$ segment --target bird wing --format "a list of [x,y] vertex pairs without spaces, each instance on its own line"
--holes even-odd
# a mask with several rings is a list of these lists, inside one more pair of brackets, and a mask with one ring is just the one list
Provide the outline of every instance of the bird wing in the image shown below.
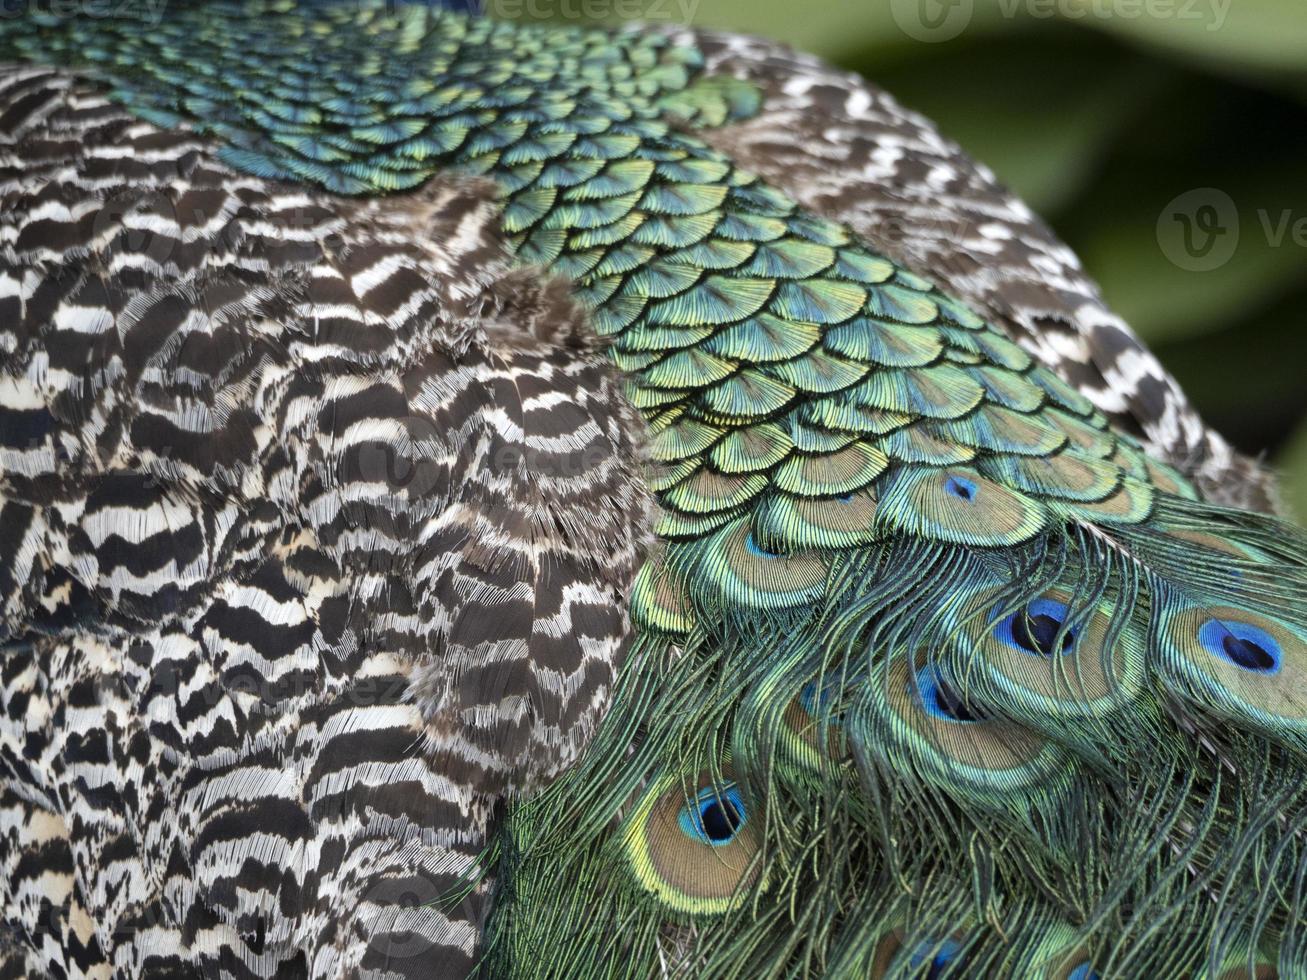
[[[40,974],[214,966],[222,954],[328,976],[390,960],[429,978],[432,952],[450,978],[467,974],[490,887],[480,856],[497,799],[538,785],[573,761],[602,715],[629,633],[623,601],[647,527],[645,492],[636,479],[637,425],[566,287],[512,269],[484,181],[438,178],[402,205],[340,198],[238,174],[187,128],[160,129],[110,102],[99,87],[67,72],[9,65],[0,72],[0,573],[5,774],[0,899],[9,928]],[[439,911],[422,908],[461,890],[467,895]]]

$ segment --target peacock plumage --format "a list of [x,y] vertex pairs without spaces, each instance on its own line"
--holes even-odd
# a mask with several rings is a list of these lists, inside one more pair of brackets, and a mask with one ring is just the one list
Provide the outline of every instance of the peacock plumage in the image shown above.
[[1307,537],[1273,515],[1271,479],[1209,431],[1048,230],[932,128],[863,81],[763,42],[687,30],[588,30],[499,23],[451,9],[383,0],[177,0],[85,15],[34,5],[0,21],[0,890],[0,977],[862,977],[1307,978]]

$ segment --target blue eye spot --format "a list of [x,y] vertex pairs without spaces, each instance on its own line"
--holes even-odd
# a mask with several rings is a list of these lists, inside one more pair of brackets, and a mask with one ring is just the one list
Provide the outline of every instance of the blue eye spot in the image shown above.
[[826,711],[831,703],[838,699],[842,690],[838,679],[827,678],[824,684],[819,688],[816,681],[810,681],[804,686],[799,695],[799,704],[808,715],[816,717]]
[[808,682],[801,691],[799,696],[800,704],[806,713],[814,716],[824,707],[826,699],[824,689],[820,693],[815,682]]
[[944,975],[944,971],[958,958],[961,948],[959,943],[948,938],[941,943],[925,941],[918,945],[910,958],[910,965],[916,969],[929,962],[930,967],[927,976],[928,980],[937,980]]
[[945,492],[954,497],[969,503],[973,501],[978,494],[979,488],[975,482],[965,477],[957,476],[948,476],[945,480],[943,487]]
[[840,503],[849,503],[853,501],[854,497],[854,493],[850,493],[834,498]]
[[968,705],[958,693],[930,667],[919,668],[916,674],[916,692],[925,711],[932,717],[955,723],[972,723],[986,720],[985,714],[973,705]]
[[1051,599],[1040,598],[1000,620],[994,626],[993,633],[996,639],[1010,647],[1031,655],[1047,657],[1058,651],[1058,636],[1061,632],[1060,652],[1065,654],[1073,650],[1079,631],[1077,627],[1063,631],[1063,626],[1068,616],[1068,609],[1065,604]]
[[766,551],[757,543],[751,532],[746,539],[745,546],[748,553],[756,557],[768,559],[773,559],[779,557],[777,553]]
[[721,788],[707,787],[700,791],[695,799],[682,808],[678,818],[680,828],[684,834],[700,843],[716,847],[731,843],[746,823],[747,818],[744,803],[737,787],[732,784]]
[[1089,962],[1085,961],[1074,968],[1067,976],[1067,980],[1101,980],[1100,975],[1095,972]]
[[1205,622],[1198,631],[1199,642],[1209,653],[1234,664],[1244,670],[1266,674],[1276,674],[1280,668],[1283,653],[1280,644],[1270,633],[1256,626],[1231,620],[1212,619]]

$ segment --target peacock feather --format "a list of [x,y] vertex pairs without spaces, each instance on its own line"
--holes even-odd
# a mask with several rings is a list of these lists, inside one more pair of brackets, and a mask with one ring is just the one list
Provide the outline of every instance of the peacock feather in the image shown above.
[[863,236],[738,165],[713,134],[759,114],[765,97],[754,82],[711,71],[703,51],[667,33],[517,26],[413,4],[225,1],[171,4],[162,23],[36,15],[0,23],[4,58],[78,67],[141,120],[215,141],[219,160],[249,177],[350,197],[402,195],[447,172],[494,183],[502,234],[517,263],[569,281],[644,420],[657,540],[628,595],[635,636],[590,749],[542,792],[511,797],[493,852],[498,878],[481,966],[490,976],[1160,977],[1307,976],[1307,538],[1273,517],[1219,506],[1003,331],[921,275],[868,247]]

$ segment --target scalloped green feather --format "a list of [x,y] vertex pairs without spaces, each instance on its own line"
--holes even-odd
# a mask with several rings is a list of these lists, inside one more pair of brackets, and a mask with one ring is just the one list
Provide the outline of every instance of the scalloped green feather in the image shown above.
[[647,188],[639,202],[641,209],[658,214],[682,216],[707,214],[719,209],[729,189],[721,184],[670,184],[655,184]]
[[931,324],[939,315],[939,307],[933,298],[924,294],[891,285],[884,285],[871,290],[868,305],[868,311],[877,317],[909,324]]
[[758,472],[769,469],[784,459],[793,450],[793,442],[782,427],[772,424],[761,424],[734,430],[714,445],[709,457],[713,466],[721,472],[730,474]]
[[950,365],[941,364],[924,368],[887,370],[873,373],[850,394],[858,403],[866,407],[914,416],[941,419],[954,419],[968,414],[984,400],[984,389],[961,369]]
[[1108,459],[1115,451],[1117,436],[1105,428],[1101,428],[1059,408],[1048,407],[1043,414],[1048,423],[1057,427],[1069,437],[1071,445],[1083,454],[1101,459]]
[[894,470],[891,478],[881,490],[877,517],[884,528],[940,541],[985,547],[1010,547],[1030,540],[1047,529],[1050,519],[1047,510],[1036,500],[985,478],[975,471],[956,467],[930,471],[902,465]]
[[767,487],[767,477],[756,474],[721,474],[705,468],[699,470],[665,491],[663,498],[666,503],[680,511],[690,514],[703,514],[735,509],[750,501]]
[[678,263],[691,265],[706,270],[727,270],[736,269],[748,262],[755,253],[757,247],[754,243],[733,241],[722,238],[710,238],[672,253],[673,259]]
[[785,281],[777,286],[769,311],[786,321],[826,324],[838,323],[850,318],[862,310],[867,301],[867,290],[858,284],[831,279],[812,278],[799,281]]
[[792,360],[767,365],[766,370],[771,374],[780,378],[801,392],[812,394],[828,394],[846,389],[863,379],[869,370],[866,366],[828,354],[818,348]]
[[723,430],[683,415],[676,422],[655,430],[649,441],[649,456],[655,461],[670,462],[698,458],[723,437]]
[[691,388],[703,384],[710,384],[730,377],[738,369],[734,363],[714,356],[697,347],[691,347],[665,355],[661,359],[640,371],[641,383],[664,388]]
[[1069,448],[1051,456],[1034,458],[1010,456],[987,458],[980,463],[981,471],[990,477],[1014,488],[1037,496],[1084,503],[1095,503],[1106,499],[1118,489],[1123,478],[1121,471],[1111,464]]
[[1078,502],[1055,499],[1048,501],[1049,508],[1066,519],[1094,524],[1117,525],[1123,524],[1130,525],[1142,523],[1153,514],[1155,499],[1154,491],[1150,484],[1127,477],[1115,492],[1103,500],[1095,502]]
[[1120,468],[1127,477],[1146,483],[1150,479],[1145,454],[1126,439],[1119,439],[1109,460]]
[[794,238],[785,238],[759,245],[750,264],[742,270],[745,274],[769,278],[805,279],[819,274],[830,268],[835,260],[836,252],[828,246],[820,245]]
[[885,322],[867,318],[858,318],[828,330],[823,339],[824,347],[854,360],[867,361],[887,367],[923,367],[938,359],[944,348],[938,332],[932,329]]
[[632,620],[641,628],[667,634],[684,635],[694,628],[695,620],[683,583],[661,563],[651,560],[642,566],[632,587],[630,600]]
[[1027,377],[1046,392],[1054,402],[1076,415],[1087,418],[1095,414],[1094,407],[1089,400],[1048,369],[1041,367],[1036,367],[1029,372]]
[[814,324],[799,324],[789,323],[764,313],[716,333],[706,345],[707,349],[719,356],[761,364],[792,359],[806,353],[821,341],[821,329]]
[[638,244],[641,236],[650,219],[638,212],[633,212],[620,216],[610,224],[594,228],[572,230],[563,240],[567,248],[584,249],[602,245],[611,245],[628,242]]
[[905,413],[895,412],[859,405],[844,394],[804,403],[800,408],[800,415],[803,421],[816,427],[856,434],[874,434],[890,432],[911,422],[915,416]]
[[[711,327],[653,327],[642,321],[638,320],[620,333],[615,344],[616,348],[628,353],[641,352],[657,353],[680,350],[689,347],[697,347],[714,333]],[[645,304],[641,301],[637,308],[641,312]]]
[[810,454],[830,453],[842,449],[859,438],[858,436],[847,432],[832,431],[808,425],[793,416],[789,416],[789,433],[794,445],[799,451]]
[[710,184],[730,179],[732,168],[726,161],[719,159],[702,158],[658,161],[656,165],[656,171],[659,177],[667,182],[689,184]]
[[871,543],[878,535],[875,522],[876,499],[873,493],[861,491],[843,497],[819,499],[774,492],[765,496],[754,514],[754,536],[761,546],[771,552],[790,553],[811,549],[837,549],[850,548]]
[[698,283],[704,271],[696,267],[658,259],[655,259],[625,277],[623,289],[626,293],[631,293],[652,299],[664,299],[681,294]]
[[705,408],[715,416],[725,420],[748,420],[772,415],[793,401],[796,393],[792,386],[753,369],[747,369],[701,393],[700,398]]
[[806,552],[790,555],[782,555],[763,552],[753,541],[749,520],[742,518],[717,531],[697,546],[698,557],[687,577],[692,597],[703,597],[732,606],[751,609],[779,609],[795,607],[815,600],[821,595],[828,569],[825,561],[816,553]]
[[[640,214],[639,227],[629,232],[630,240],[635,243],[663,249],[688,247],[704,240],[716,231],[720,234],[717,216],[712,214],[699,214],[684,216],[661,214]],[[621,240],[615,237],[613,241]]]
[[855,442],[829,454],[808,456],[797,454],[791,455],[772,475],[773,486],[792,494],[806,496],[831,496],[847,494],[867,486],[884,472],[888,465],[888,459],[879,448],[864,442]]
[[1037,416],[1023,414],[995,405],[984,405],[962,420],[932,423],[930,428],[937,437],[975,448],[1001,453],[1044,456],[1057,452],[1067,445],[1068,437],[1063,431],[1047,424]]
[[655,324],[667,326],[697,326],[705,324],[724,324],[746,319],[761,310],[771,299],[775,284],[769,280],[729,277],[722,275],[708,275],[697,285],[678,296],[652,304],[648,310],[649,317]]
[[840,276],[869,285],[877,285],[890,279],[894,273],[894,265],[886,259],[871,255],[860,249],[841,248],[838,252],[835,270]]
[[674,541],[684,540],[691,541],[700,540],[730,522],[739,518],[744,512],[742,507],[740,510],[715,512],[707,514],[683,514],[670,510],[662,511],[655,522],[654,530],[659,538]]
[[739,241],[763,243],[783,238],[788,232],[788,227],[784,221],[772,217],[744,212],[724,214],[716,228],[716,233],[722,237]]
[[655,169],[655,162],[636,158],[611,160],[593,176],[584,182],[568,189],[564,195],[564,199],[581,201],[629,195],[644,188]]

